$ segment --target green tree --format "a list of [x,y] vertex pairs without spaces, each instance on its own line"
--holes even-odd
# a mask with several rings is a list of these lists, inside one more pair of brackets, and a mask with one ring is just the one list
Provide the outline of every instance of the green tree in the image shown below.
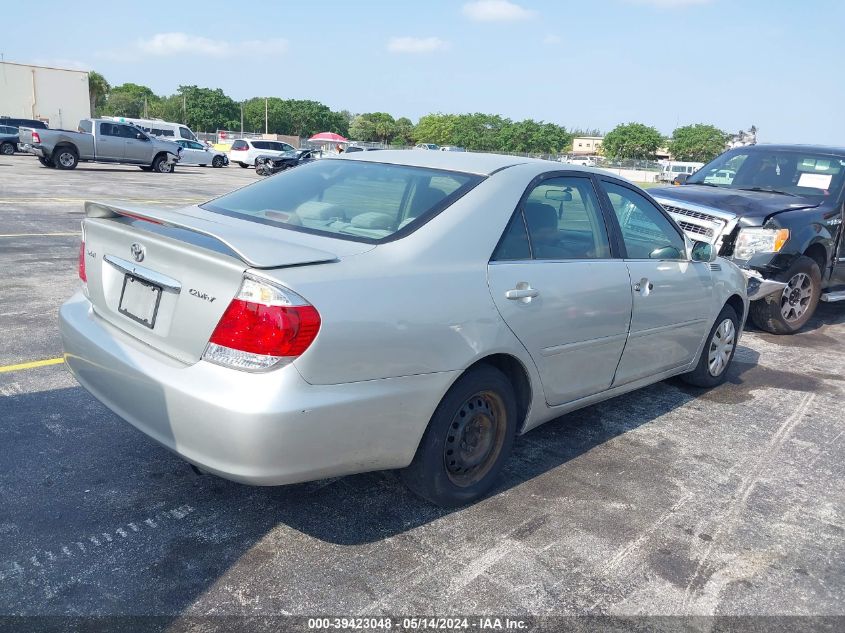
[[155,103],[160,99],[149,87],[132,83],[124,83],[110,89],[104,102],[99,108],[99,112],[106,115],[138,118],[144,116],[145,102],[148,106]]
[[357,115],[353,120],[349,126],[349,138],[360,141],[373,141],[376,139],[375,126],[371,120],[363,115]]
[[106,97],[111,89],[110,85],[103,75],[95,71],[91,71],[88,75],[89,96],[90,104],[90,112],[91,116],[97,116],[99,110],[105,103]]
[[[328,131],[346,136],[349,132],[348,118],[342,112],[335,112],[320,102],[305,100],[286,100],[269,96],[266,100],[267,114],[267,129],[269,133],[292,135],[306,138],[316,133]],[[244,104],[244,120],[245,130],[257,132],[265,132],[265,97],[256,97],[247,100]]]
[[399,145],[409,145],[413,144],[413,137],[414,127],[412,121],[405,117],[401,117],[395,121],[394,134],[391,140],[392,144]]
[[183,117],[177,120],[186,124],[196,131],[213,131],[219,129],[232,129],[239,125],[240,113],[240,106],[220,89],[203,88],[193,85],[181,85],[176,93],[183,99]]
[[639,123],[620,124],[606,135],[602,142],[602,151],[607,157],[626,159],[654,159],[656,150],[661,146],[662,136],[656,128]]
[[414,129],[413,134],[413,140],[419,143],[435,143],[441,145],[448,145],[453,144],[453,134],[456,122],[456,115],[438,113],[436,114],[429,114],[421,117]]
[[720,154],[725,150],[728,134],[712,125],[702,124],[695,124],[680,127],[674,130],[672,138],[669,142],[668,149],[675,160],[685,161],[708,162]]

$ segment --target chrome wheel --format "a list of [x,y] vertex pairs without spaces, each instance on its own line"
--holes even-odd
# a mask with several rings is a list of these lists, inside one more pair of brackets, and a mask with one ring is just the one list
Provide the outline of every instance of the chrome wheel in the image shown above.
[[75,163],[75,156],[70,152],[61,152],[58,157],[58,160],[61,166],[68,168],[73,167]]
[[507,425],[505,404],[497,393],[490,391],[483,391],[472,396],[463,403],[454,416],[449,429],[444,448],[444,460],[449,479],[458,486],[469,486],[483,478],[496,462],[503,446]]
[[710,374],[715,377],[720,376],[725,370],[733,352],[736,341],[736,329],[731,319],[724,319],[717,328],[710,341],[708,351],[708,369]]
[[786,322],[793,322],[799,320],[807,310],[811,302],[813,294],[813,286],[811,278],[806,274],[802,272],[795,275],[790,279],[786,287],[784,288],[781,300],[781,314]]

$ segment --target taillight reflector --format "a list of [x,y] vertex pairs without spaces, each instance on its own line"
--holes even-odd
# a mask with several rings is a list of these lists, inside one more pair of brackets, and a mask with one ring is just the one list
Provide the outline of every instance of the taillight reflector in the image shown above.
[[86,267],[85,260],[85,242],[81,240],[80,244],[78,262],[78,273],[79,277],[82,282],[87,283]]

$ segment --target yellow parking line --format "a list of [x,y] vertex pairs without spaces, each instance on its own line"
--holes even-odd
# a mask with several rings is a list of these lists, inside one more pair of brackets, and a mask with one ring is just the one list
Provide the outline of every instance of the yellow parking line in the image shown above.
[[32,237],[53,236],[73,236],[75,237],[80,235],[80,232],[66,232],[64,233],[32,233],[10,234],[0,234],[0,238]]
[[12,365],[0,366],[0,373],[11,372],[13,371],[29,369],[65,363],[63,358],[54,358],[39,361],[34,361]]

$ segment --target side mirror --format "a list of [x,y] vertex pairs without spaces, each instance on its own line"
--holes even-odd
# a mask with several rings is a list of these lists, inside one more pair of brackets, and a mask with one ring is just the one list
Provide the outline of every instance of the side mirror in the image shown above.
[[147,137],[143,134],[139,132],[137,132],[135,137],[139,140],[146,141],[148,140],[148,137]]
[[700,241],[694,241],[690,253],[690,260],[696,262],[711,262],[715,261],[717,254],[715,249],[712,244]]

